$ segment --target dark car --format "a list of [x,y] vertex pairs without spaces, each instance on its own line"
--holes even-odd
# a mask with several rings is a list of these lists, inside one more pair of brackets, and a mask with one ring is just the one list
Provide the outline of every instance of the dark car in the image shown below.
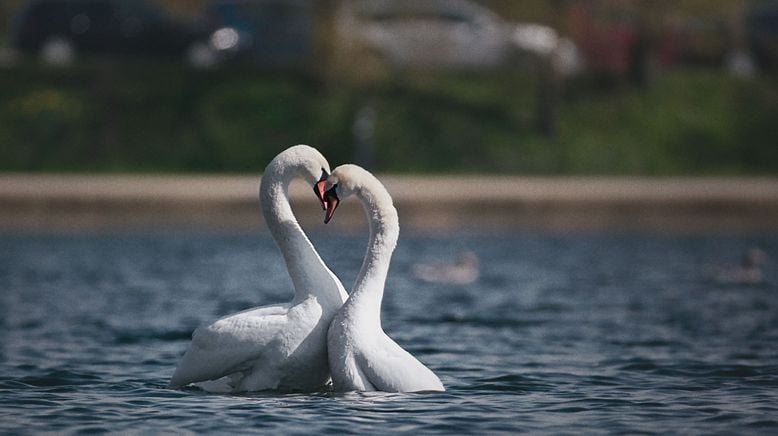
[[770,70],[775,71],[778,67],[778,0],[763,0],[753,2],[746,14],[746,32],[750,49],[758,66],[764,70]]
[[69,64],[77,56],[83,54],[126,55],[156,55],[181,57],[194,64],[208,63],[210,53],[206,42],[209,34],[206,30],[174,19],[144,0],[32,0],[25,4],[12,22],[11,45],[17,52],[39,56],[43,62],[54,64]]

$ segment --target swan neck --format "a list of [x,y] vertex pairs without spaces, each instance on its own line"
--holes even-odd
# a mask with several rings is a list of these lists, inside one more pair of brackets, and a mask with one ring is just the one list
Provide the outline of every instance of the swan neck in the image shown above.
[[399,237],[399,222],[397,212],[388,193],[382,186],[380,190],[368,191],[357,194],[361,200],[369,222],[370,234],[366,255],[356,281],[349,301],[355,301],[351,304],[362,306],[362,311],[380,324],[380,311],[384,290],[392,255]]
[[296,219],[289,200],[288,190],[294,175],[276,169],[269,165],[262,179],[260,187],[260,198],[262,213],[271,234],[282,254],[295,290],[294,302],[301,301],[313,295],[320,299],[322,303],[338,307],[342,304],[346,295],[339,281],[324,263]]

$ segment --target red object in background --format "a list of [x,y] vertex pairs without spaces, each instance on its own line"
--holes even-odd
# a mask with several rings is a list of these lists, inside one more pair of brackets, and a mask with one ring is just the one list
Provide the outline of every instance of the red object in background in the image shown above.
[[677,26],[669,26],[664,29],[659,39],[656,43],[656,52],[660,65],[665,66],[671,66],[679,64],[682,54],[682,30]]
[[658,29],[648,29],[632,3],[626,2],[591,0],[572,0],[567,3],[566,16],[569,34],[582,54],[585,64],[585,68],[592,72],[601,73],[620,77],[634,73],[635,69],[648,62],[657,62],[664,66],[677,64],[680,54],[680,38],[677,29],[664,28]]
[[619,75],[624,75],[629,72],[631,51],[637,40],[637,28],[625,11],[614,10],[600,5],[595,2],[587,2],[577,1],[571,3],[567,11],[568,23],[568,29],[572,38],[583,55],[587,69],[591,71]]

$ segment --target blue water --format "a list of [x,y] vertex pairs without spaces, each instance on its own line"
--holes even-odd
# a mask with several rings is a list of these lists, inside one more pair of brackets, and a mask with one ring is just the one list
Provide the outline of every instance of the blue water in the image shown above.
[[[384,330],[436,372],[448,389],[445,393],[400,394],[350,393],[215,395],[194,389],[170,390],[165,387],[194,327],[202,322],[252,306],[289,300],[290,284],[274,244],[265,233],[208,234],[158,232],[146,234],[78,235],[0,235],[0,433],[156,432],[293,433],[336,433],[369,434],[394,432],[455,433],[660,433],[693,434],[778,432],[778,291],[775,258],[778,253],[778,235],[758,236],[555,235],[526,233],[513,234],[429,236],[403,233],[390,273],[383,311]],[[414,262],[450,260],[459,249],[475,250],[482,263],[481,279],[470,285],[423,284],[411,274]],[[327,261],[349,288],[359,267],[366,237],[324,232],[312,236]],[[713,278],[719,266],[738,263],[741,252],[755,244],[774,257],[765,267],[764,284],[722,283]]]

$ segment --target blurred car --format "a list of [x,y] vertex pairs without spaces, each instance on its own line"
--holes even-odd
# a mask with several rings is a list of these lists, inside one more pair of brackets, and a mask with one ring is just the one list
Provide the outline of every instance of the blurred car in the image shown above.
[[314,16],[312,2],[305,0],[216,0],[207,5],[201,19],[204,26],[212,30],[209,40],[210,47],[217,56],[217,61],[247,63],[256,67],[269,68],[305,68],[310,61],[313,51]]
[[437,69],[460,69],[479,70],[510,65],[522,54],[551,56],[561,40],[552,28],[537,24],[508,23],[502,20],[493,12],[476,3],[465,0],[343,0],[336,15],[336,32],[339,39],[338,48],[344,52],[343,59],[359,59],[357,65],[370,58],[392,68]]
[[746,33],[749,47],[758,67],[764,70],[775,70],[778,66],[778,0],[763,0],[752,2],[746,13]]
[[205,43],[208,35],[207,31],[174,19],[143,0],[126,1],[118,0],[31,0],[26,3],[12,21],[11,34],[11,46],[20,53],[39,56],[44,63],[62,65],[72,63],[76,57],[82,54],[138,55],[153,55],[180,56],[195,65],[210,62],[208,49]]

